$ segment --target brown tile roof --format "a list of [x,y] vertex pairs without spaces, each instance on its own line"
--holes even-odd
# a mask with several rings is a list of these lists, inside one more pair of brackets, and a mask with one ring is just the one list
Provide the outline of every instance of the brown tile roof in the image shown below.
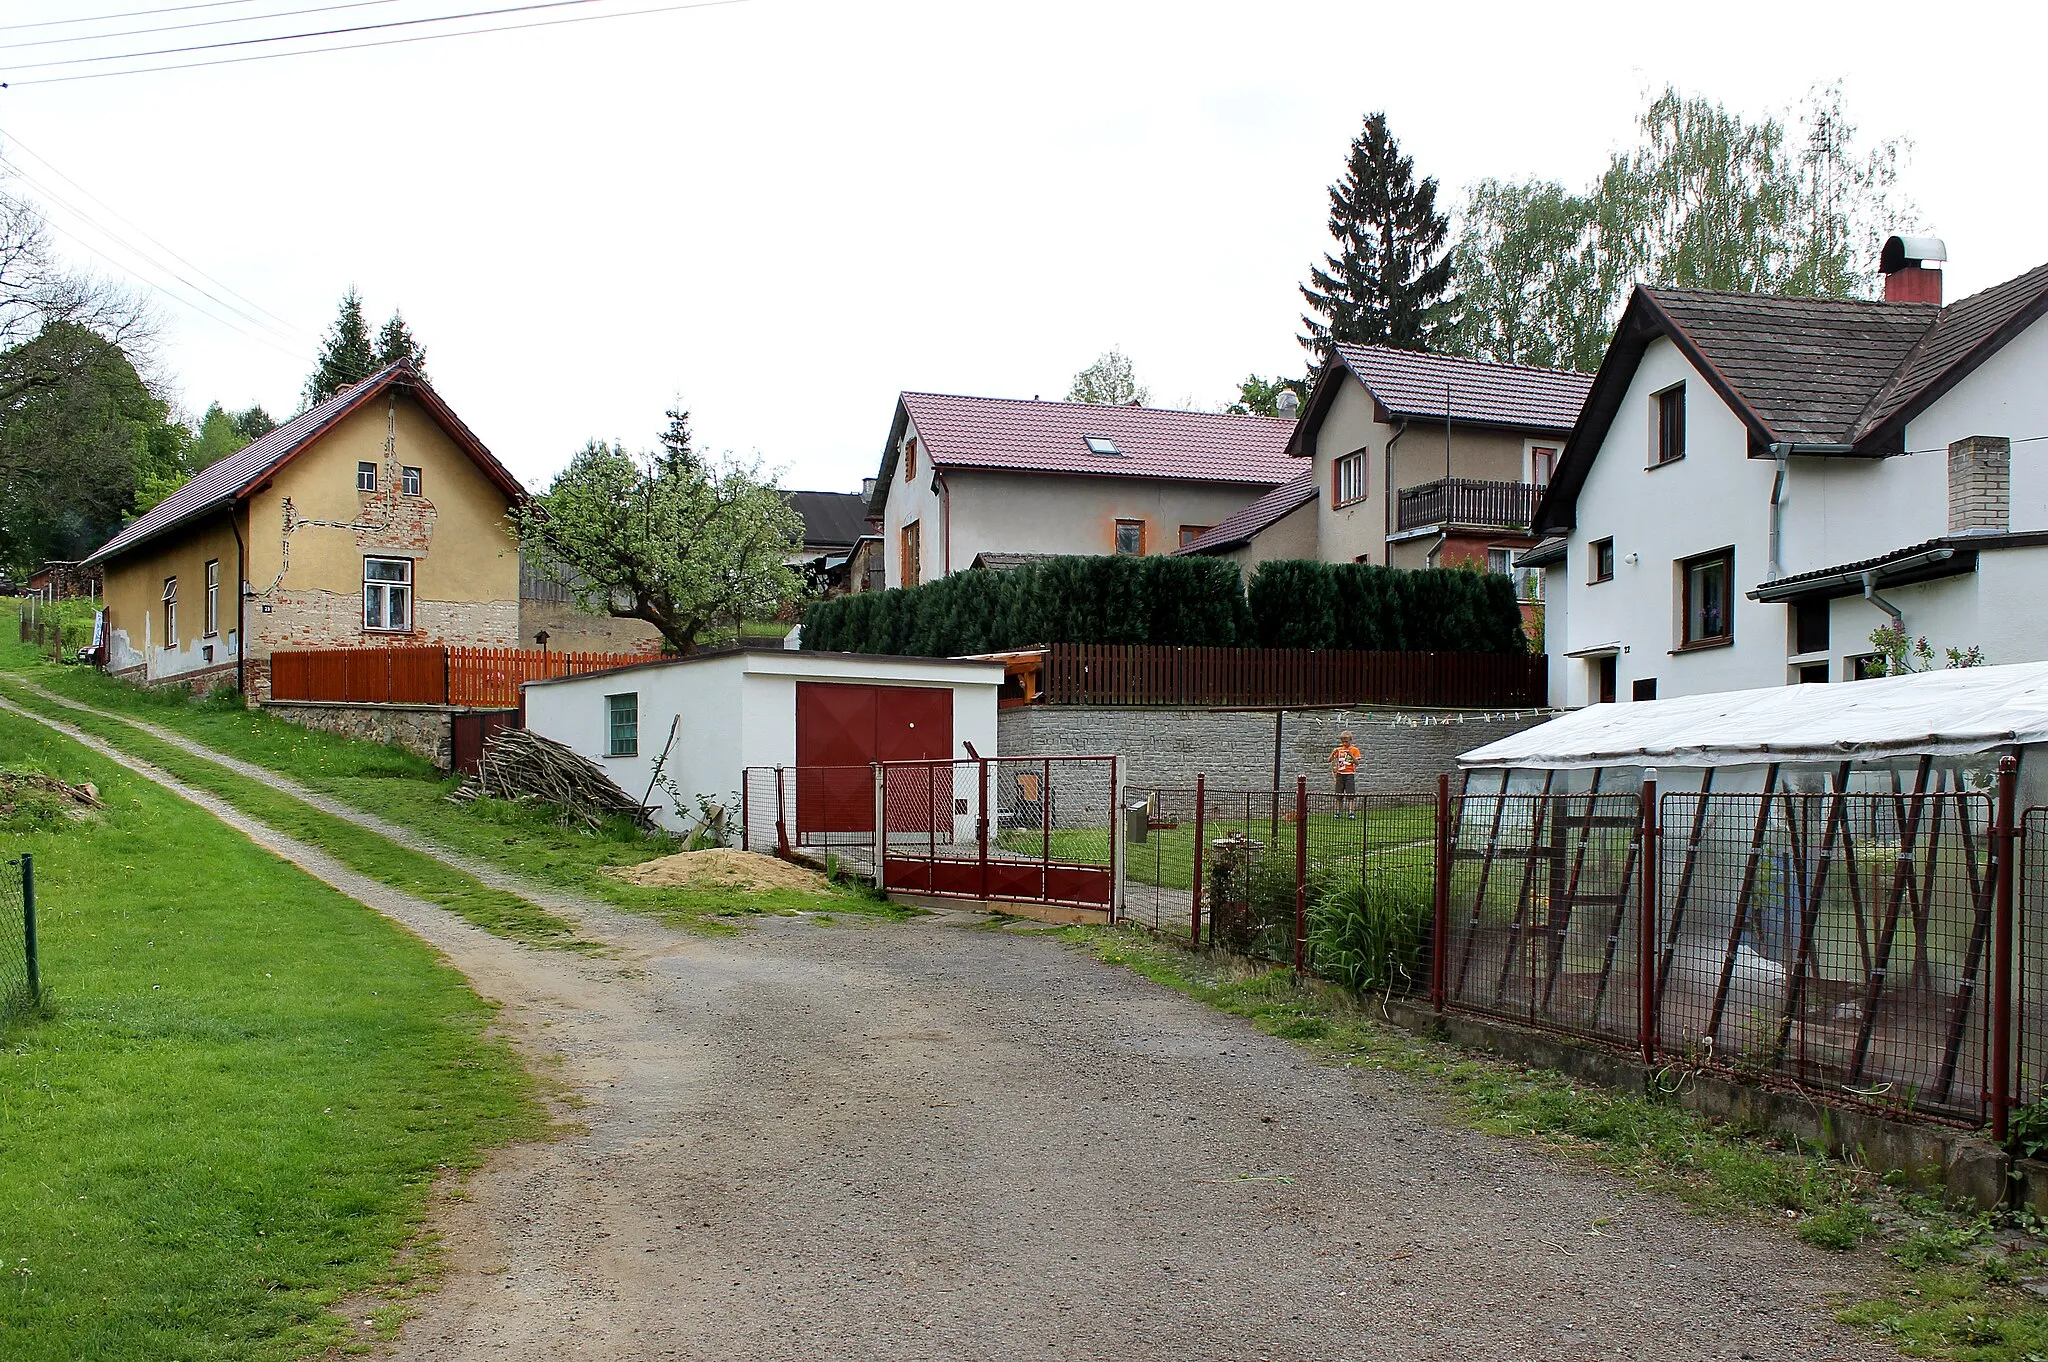
[[521,486],[444,403],[409,362],[399,361],[374,373],[331,398],[306,410],[247,446],[206,466],[159,503],[85,558],[86,563],[106,561],[246,495],[295,454],[348,415],[393,385],[407,390],[510,497],[524,496]]
[[1571,371],[1502,364],[1454,356],[1342,343],[1335,348],[1339,358],[1389,413],[1398,418],[1445,419],[1447,391],[1453,421],[1567,433],[1578,416],[1594,376]]
[[[1281,419],[1140,407],[1017,400],[906,392],[900,398],[929,460],[942,468],[961,467],[1081,475],[1162,478],[1272,486],[1298,474],[1301,465],[1283,452],[1295,422]],[[898,440],[892,437],[880,475],[885,486],[894,469]],[[1091,453],[1087,437],[1105,437],[1115,446],[1115,454]]]
[[1724,378],[1778,442],[1849,443],[1859,418],[1903,363],[1940,313],[1933,305],[1781,297],[1682,289],[1644,288],[1641,294],[1681,331],[1710,366]]
[[1887,385],[1864,414],[1859,436],[1867,435],[1924,407],[2041,314],[2048,301],[2048,263],[2022,275],[1948,305],[1906,359],[1894,381]]
[[1250,542],[1253,537],[1313,500],[1316,494],[1315,472],[1311,468],[1273,490],[1205,532],[1194,541],[1175,550],[1179,554],[1212,554],[1225,552]]

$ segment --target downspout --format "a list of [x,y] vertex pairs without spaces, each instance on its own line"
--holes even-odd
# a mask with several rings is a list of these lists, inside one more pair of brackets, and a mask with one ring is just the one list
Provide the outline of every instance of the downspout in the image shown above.
[[[1395,489],[1393,483],[1393,458],[1395,445],[1405,432],[1408,421],[1403,417],[1386,443],[1383,459],[1383,477],[1384,491],[1383,495],[1385,527],[1384,536],[1389,539],[1394,532],[1395,518]],[[1383,539],[1382,549],[1389,563],[1392,555],[1385,552],[1386,546]]]
[[236,627],[236,686],[246,705],[247,699],[245,661],[247,648],[246,625],[246,552],[237,517],[238,507],[231,501],[228,508],[231,529],[237,542],[237,567],[236,590],[237,604]]
[[950,487],[938,465],[933,463],[933,488],[940,495],[942,515],[942,575],[951,576],[950,551]]
[[1895,605],[1878,594],[1875,588],[1875,569],[1864,571],[1861,576],[1864,599],[1871,604],[1885,613],[1891,618],[1892,626],[1903,639],[1905,634],[1902,611]]
[[1776,465],[1770,503],[1768,569],[1768,580],[1775,581],[1782,575],[1782,516],[1783,494],[1788,473],[1788,462],[1792,447],[1788,444],[1779,443],[1770,446]]

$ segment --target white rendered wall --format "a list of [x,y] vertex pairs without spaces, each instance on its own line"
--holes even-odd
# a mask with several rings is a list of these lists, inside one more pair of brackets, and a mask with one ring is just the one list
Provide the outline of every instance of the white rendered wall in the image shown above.
[[[1659,337],[1646,350],[1581,490],[1566,565],[1572,600],[1563,628],[1546,625],[1546,645],[1552,656],[1617,643],[1617,697],[1626,700],[1637,679],[1656,677],[1660,697],[1783,683],[1786,607],[1750,601],[1744,593],[1767,575],[1771,462],[1747,458],[1747,429],[1673,344]],[[1735,553],[1733,592],[1734,644],[1680,652],[1678,561],[1733,545]],[[1650,468],[1653,395],[1683,380],[1687,386],[1686,456],[1668,465]],[[1551,693],[1552,704],[1579,706],[1590,702],[1590,667],[1575,658],[1560,668],[1566,686]],[[1590,583],[1590,545],[1603,537],[1615,540],[1615,576],[1610,582]]]

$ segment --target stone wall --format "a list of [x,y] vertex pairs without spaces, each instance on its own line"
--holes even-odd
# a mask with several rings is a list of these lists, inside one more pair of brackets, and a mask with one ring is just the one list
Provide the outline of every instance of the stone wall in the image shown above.
[[287,701],[265,701],[262,707],[279,718],[315,730],[397,746],[427,759],[444,772],[452,768],[452,716],[463,711],[461,706],[412,706],[358,703]]
[[[1035,705],[1006,709],[999,715],[999,749],[1001,757],[1114,753],[1122,757],[1130,783],[1189,788],[1200,773],[1212,788],[1272,788],[1275,716],[1271,711]],[[1494,717],[1482,712],[1377,708],[1290,710],[1282,716],[1281,780],[1284,787],[1306,774],[1313,792],[1330,790],[1328,756],[1347,727],[1362,754],[1357,785],[1361,792],[1406,793],[1433,790],[1439,772],[1456,773],[1458,754],[1541,723],[1552,714],[1525,710],[1515,717]]]

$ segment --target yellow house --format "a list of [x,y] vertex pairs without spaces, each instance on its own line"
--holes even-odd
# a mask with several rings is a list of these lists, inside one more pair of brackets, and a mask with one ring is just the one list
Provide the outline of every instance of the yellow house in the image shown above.
[[519,646],[519,566],[507,510],[524,496],[523,489],[408,362],[379,371],[203,470],[83,561],[104,568],[106,668],[146,684],[176,683],[203,688],[234,683],[253,699],[269,698],[269,657],[275,649],[430,645]]

